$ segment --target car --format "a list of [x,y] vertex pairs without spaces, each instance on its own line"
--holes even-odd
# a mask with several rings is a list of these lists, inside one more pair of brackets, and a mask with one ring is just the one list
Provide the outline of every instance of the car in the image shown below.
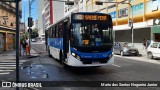
[[160,58],[160,42],[153,42],[148,46],[147,50],[148,58],[152,59],[156,57]]
[[31,39],[32,42],[36,42],[36,39]]
[[135,44],[129,43],[120,44],[119,42],[115,42],[114,45],[114,54],[120,54],[121,56],[128,55],[135,55],[135,56],[139,55],[139,51],[138,50],[134,45]]

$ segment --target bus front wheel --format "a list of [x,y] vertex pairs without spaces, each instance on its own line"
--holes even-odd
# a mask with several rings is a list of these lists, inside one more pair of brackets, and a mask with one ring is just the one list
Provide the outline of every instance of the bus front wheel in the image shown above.
[[51,57],[52,57],[50,53],[50,50],[48,46],[48,56]]
[[67,63],[66,65],[64,58],[65,60],[64,55],[61,50],[60,52],[60,63],[61,63],[63,67],[67,67]]

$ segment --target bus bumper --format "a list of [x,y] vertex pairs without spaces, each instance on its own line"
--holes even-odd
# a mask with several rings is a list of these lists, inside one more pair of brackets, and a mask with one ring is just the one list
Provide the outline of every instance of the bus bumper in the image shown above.
[[114,63],[114,55],[109,59],[107,63],[104,63],[94,62],[91,64],[83,64],[82,61],[81,61],[77,59],[71,55],[70,55],[67,60],[67,63],[66,64],[70,66],[77,67],[91,67],[98,66],[111,65]]

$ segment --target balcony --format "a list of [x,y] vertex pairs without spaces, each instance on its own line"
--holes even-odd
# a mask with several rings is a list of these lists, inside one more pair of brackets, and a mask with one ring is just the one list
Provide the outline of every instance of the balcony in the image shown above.
[[[5,2],[0,2],[0,5],[2,9],[3,7],[6,11],[16,14],[16,8],[9,4]],[[19,10],[19,16],[21,19],[22,15],[22,10]]]

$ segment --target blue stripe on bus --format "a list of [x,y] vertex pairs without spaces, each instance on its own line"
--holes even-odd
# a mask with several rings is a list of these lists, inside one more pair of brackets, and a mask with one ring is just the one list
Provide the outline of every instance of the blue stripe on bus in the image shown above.
[[94,59],[98,58],[97,59],[105,58],[109,57],[112,53],[112,50],[108,51],[109,52],[96,53],[86,53],[80,52],[72,48],[70,48],[72,53],[74,53],[80,57],[80,58],[84,58],[88,59],[86,58],[90,59],[94,58]]
[[48,45],[52,47],[58,48],[59,49],[63,49],[63,38],[48,38]]

